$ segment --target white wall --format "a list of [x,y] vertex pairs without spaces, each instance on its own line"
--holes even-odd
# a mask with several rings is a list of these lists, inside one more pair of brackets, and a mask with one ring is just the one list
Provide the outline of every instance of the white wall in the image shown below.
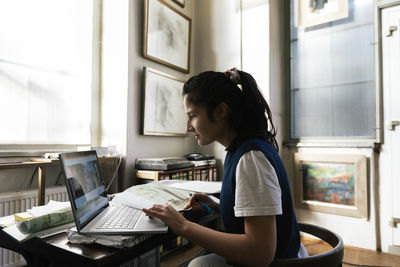
[[[120,173],[124,178],[123,189],[135,183],[134,170],[136,158],[157,157],[180,156],[193,151],[193,141],[191,137],[166,137],[146,136],[140,135],[142,85],[142,74],[144,66],[150,67],[184,80],[188,78],[194,71],[187,75],[147,59],[143,58],[142,47],[143,17],[144,1],[132,1],[124,0],[120,1],[104,0],[103,61],[104,66],[103,71],[104,79],[102,100],[103,98],[103,128],[102,135],[103,145],[117,145],[122,154],[126,155],[125,162]],[[188,16],[193,18],[193,1],[187,0],[183,9],[171,1],[167,2]],[[194,61],[193,56],[194,39],[192,39],[192,52],[191,69],[193,70]]]
[[289,83],[288,74],[289,66],[287,60],[288,60],[289,38],[287,34],[289,29],[288,10],[289,6],[288,1],[270,0],[269,6],[270,16],[269,32],[270,37],[269,68],[269,102],[273,118],[274,124],[278,131],[277,136],[277,141],[281,149],[283,149],[282,143],[286,134],[287,119],[289,115],[288,110],[286,107],[288,102],[286,89]]
[[[194,1],[195,9],[195,18],[194,39],[196,40],[195,53],[195,73],[211,70],[216,71],[224,71],[233,67],[240,67],[240,4],[238,0],[204,0],[198,1]],[[224,147],[218,144],[212,144],[205,147],[200,147],[197,145],[194,149],[206,154],[213,154],[217,158],[219,171],[221,171],[226,152]]]
[[[196,46],[195,51],[195,67],[196,73],[209,70],[220,71],[224,71],[233,67],[236,67],[250,73],[254,76],[265,96],[268,100],[268,57],[269,45],[267,41],[268,37],[268,30],[267,13],[264,16],[264,20],[257,23],[251,19],[250,15],[260,16],[259,12],[268,11],[268,0],[248,0],[241,5],[241,0],[204,0],[200,1],[195,1],[195,18],[196,22],[195,33]],[[223,162],[226,153],[224,147],[215,143],[202,148],[198,147],[198,150],[204,153],[212,154],[216,156],[221,177],[223,168]],[[257,25],[257,31],[248,28],[249,25],[253,26]],[[241,7],[245,13],[241,16]],[[250,50],[259,49],[258,53]],[[247,38],[241,40],[242,36]],[[246,28],[242,28],[241,23]]]

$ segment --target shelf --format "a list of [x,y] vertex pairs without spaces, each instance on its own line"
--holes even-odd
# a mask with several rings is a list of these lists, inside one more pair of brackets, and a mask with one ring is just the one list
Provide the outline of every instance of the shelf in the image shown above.
[[138,179],[142,179],[142,181],[150,181],[155,180],[153,181],[166,180],[188,180],[211,181],[217,181],[218,179],[217,172],[217,168],[216,164],[212,164],[214,165],[209,165],[178,169],[170,170],[136,170],[136,176]]
[[[38,205],[40,206],[45,204],[45,194],[46,172],[46,168],[54,166],[55,167],[60,167],[60,160],[58,159],[31,158],[30,161],[26,161],[7,163],[0,163],[0,170],[14,169],[25,168],[37,168],[38,184]],[[98,157],[100,163],[112,160],[113,161],[117,158],[112,156],[113,157]]]
[[29,161],[25,161],[27,162],[6,163],[0,163],[0,170],[9,169],[25,168],[36,167],[42,167],[53,166],[57,166],[57,164],[55,161],[43,162]]

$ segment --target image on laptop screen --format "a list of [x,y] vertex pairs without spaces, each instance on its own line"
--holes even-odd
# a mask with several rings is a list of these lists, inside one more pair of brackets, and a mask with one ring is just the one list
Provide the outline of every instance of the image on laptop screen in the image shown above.
[[100,178],[98,159],[95,151],[86,151],[82,152],[64,153],[61,160],[66,178],[67,187],[69,190],[69,196],[72,200],[72,207],[75,211],[76,219],[82,225],[98,213],[97,212],[103,207],[108,205],[108,201],[106,193],[106,189]]

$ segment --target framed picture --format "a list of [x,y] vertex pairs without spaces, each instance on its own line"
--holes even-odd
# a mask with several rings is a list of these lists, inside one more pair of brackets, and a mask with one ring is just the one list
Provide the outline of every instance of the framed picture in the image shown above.
[[310,154],[296,153],[294,157],[295,172],[294,193],[294,203],[297,208],[310,209],[308,210],[347,216],[368,218],[367,179],[367,170],[366,157],[361,155],[342,155]]
[[183,8],[185,5],[185,0],[171,0]]
[[191,19],[179,11],[162,0],[145,0],[145,7],[144,40],[143,52],[145,57],[183,72],[188,74],[190,70],[190,51],[191,29]]
[[150,68],[144,67],[143,71],[144,81],[143,99],[142,103],[144,103],[143,109],[142,126],[142,134],[147,135],[170,136],[186,136],[186,116],[183,103],[182,89],[185,82],[166,74]]
[[348,0],[298,0],[299,22],[299,27],[304,28],[313,26],[325,23],[344,18],[348,17]]

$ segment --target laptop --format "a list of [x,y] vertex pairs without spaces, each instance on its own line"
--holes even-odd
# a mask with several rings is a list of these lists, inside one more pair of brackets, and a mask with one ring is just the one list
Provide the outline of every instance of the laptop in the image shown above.
[[65,181],[77,230],[81,234],[127,235],[132,234],[157,233],[162,233],[167,232],[168,228],[162,221],[156,218],[149,218],[145,213],[138,209],[124,205],[114,203],[108,199],[105,186],[101,178],[98,159],[96,151],[78,151],[80,152],[61,153],[60,158],[61,166],[64,173]]

